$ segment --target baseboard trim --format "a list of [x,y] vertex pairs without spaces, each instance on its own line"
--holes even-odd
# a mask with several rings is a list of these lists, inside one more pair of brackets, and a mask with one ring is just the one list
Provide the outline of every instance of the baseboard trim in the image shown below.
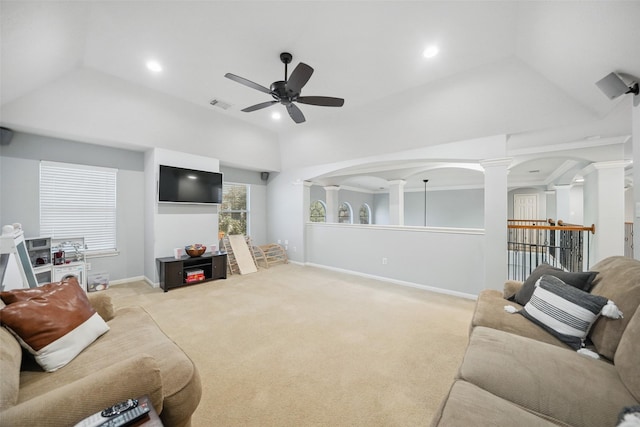
[[454,296],[472,300],[477,300],[477,295],[456,291],[405,281],[360,272],[307,262],[308,263],[297,263],[297,264],[314,267],[339,272],[372,279],[407,287],[411,287],[436,293]]
[[136,277],[124,278],[126,279],[113,280],[109,282],[109,286],[115,286],[119,285],[133,282],[138,281],[143,281],[150,285],[151,287],[155,288],[159,288],[159,283],[155,283],[153,282],[145,276],[134,276]]

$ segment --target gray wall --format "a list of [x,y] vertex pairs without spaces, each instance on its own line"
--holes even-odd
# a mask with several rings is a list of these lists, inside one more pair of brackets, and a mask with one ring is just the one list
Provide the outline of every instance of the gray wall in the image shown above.
[[[484,189],[470,189],[468,190],[458,190],[428,191],[427,196],[427,225],[435,227],[470,228],[484,228]],[[379,193],[375,194],[341,189],[339,193],[339,203],[346,202],[350,203],[354,211],[354,223],[359,223],[358,214],[360,206],[365,202],[370,206],[372,213],[372,224],[383,225],[389,225],[389,197],[387,193]],[[405,212],[405,226],[424,226],[424,192],[413,191],[404,193]],[[322,186],[313,185],[310,190],[311,201],[319,200],[326,202],[325,190]]]
[[16,133],[10,144],[2,147],[0,154],[0,224],[22,223],[26,238],[39,236],[39,161],[43,160],[118,168],[117,189],[117,243],[119,255],[114,256],[89,258],[92,269],[89,273],[102,271],[110,274],[110,280],[118,280],[143,276],[144,233],[143,214],[144,181],[143,170],[143,152],[111,148],[22,133]]
[[[427,226],[436,227],[471,228],[484,228],[484,189],[471,189],[467,190],[451,190],[427,191]],[[405,192],[405,226],[424,226],[425,216],[425,192],[415,192]]]

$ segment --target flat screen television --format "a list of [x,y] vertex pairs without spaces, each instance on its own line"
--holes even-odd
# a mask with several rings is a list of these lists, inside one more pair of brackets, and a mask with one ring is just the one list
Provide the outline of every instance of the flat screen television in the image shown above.
[[223,173],[195,170],[164,165],[160,165],[159,169],[158,190],[158,201],[168,203],[211,204],[221,204],[223,191]]

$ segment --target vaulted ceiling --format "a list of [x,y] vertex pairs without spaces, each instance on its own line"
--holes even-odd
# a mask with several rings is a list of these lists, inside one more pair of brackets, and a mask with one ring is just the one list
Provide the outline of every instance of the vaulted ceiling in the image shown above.
[[[516,158],[509,180],[546,185],[575,175],[587,161],[620,159],[631,134],[630,95],[611,101],[593,84],[612,71],[640,77],[640,1],[472,1],[468,2],[404,1],[1,1],[1,124],[9,128],[94,143],[143,149],[153,146],[194,151],[202,150],[209,138],[215,139],[217,129],[232,124],[227,133],[243,133],[244,151],[252,151],[264,139],[263,163],[237,160],[237,152],[209,152],[224,163],[266,170],[334,162],[468,139],[502,134],[507,136],[507,154]],[[293,53],[292,67],[303,61],[316,69],[302,94],[344,97],[344,108],[331,108],[300,105],[308,122],[294,125],[281,105],[246,114],[240,109],[269,100],[270,96],[224,78],[228,71],[265,86],[284,77],[284,68],[278,57],[283,50]],[[359,182],[361,176],[382,179],[401,176],[421,184],[423,170],[447,170],[440,163],[424,161],[418,165],[399,161],[362,175],[349,168],[320,177],[321,182]],[[456,185],[464,186],[474,175],[457,169]],[[150,58],[158,61],[164,70],[154,75],[144,65]],[[436,44],[441,52],[431,60],[422,56],[423,49]],[[214,98],[231,106],[226,110],[209,104]],[[280,111],[283,117],[278,122],[271,118],[272,111]],[[376,189],[375,179],[361,186]],[[574,151],[552,148],[570,146]]]

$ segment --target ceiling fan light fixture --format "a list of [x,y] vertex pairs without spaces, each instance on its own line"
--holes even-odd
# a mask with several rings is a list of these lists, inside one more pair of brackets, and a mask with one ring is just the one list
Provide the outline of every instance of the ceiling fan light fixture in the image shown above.
[[163,69],[162,65],[157,61],[155,60],[150,60],[146,62],[146,65],[147,69],[155,73],[160,73]]
[[427,47],[426,47],[423,52],[423,57],[429,59],[434,57],[438,55],[439,51],[439,49],[437,45],[431,45]]
[[287,66],[292,60],[292,54],[285,52],[280,54],[280,59],[285,66],[285,80],[275,81],[268,88],[244,78],[230,73],[226,73],[225,77],[238,83],[272,96],[273,100],[264,102],[242,109],[243,112],[250,112],[270,107],[275,104],[279,103],[285,106],[289,115],[294,122],[298,124],[302,123],[306,121],[304,115],[296,103],[330,107],[341,107],[344,103],[344,99],[340,98],[321,96],[300,96],[302,88],[305,86],[314,71],[312,67],[301,62],[296,66],[291,75],[288,75]]
[[276,111],[271,114],[271,118],[274,120],[280,120],[281,118],[281,113]]

